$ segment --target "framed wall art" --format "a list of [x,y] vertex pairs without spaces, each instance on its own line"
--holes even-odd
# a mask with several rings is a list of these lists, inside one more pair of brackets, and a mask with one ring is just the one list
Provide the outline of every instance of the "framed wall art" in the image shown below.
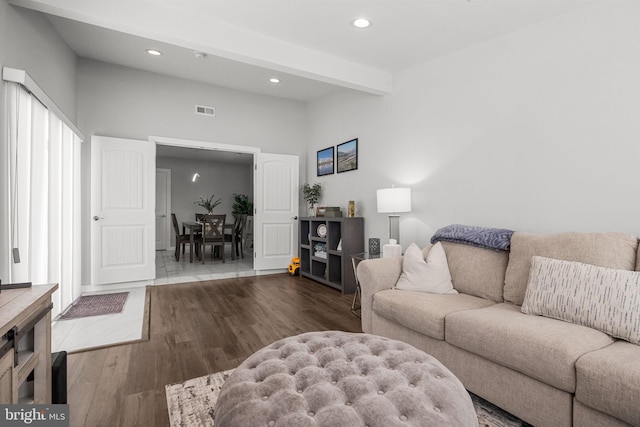
[[334,147],[330,147],[325,149],[317,151],[317,176],[329,175],[334,173]]
[[337,173],[345,172],[358,169],[358,139],[356,138],[338,145],[337,148]]

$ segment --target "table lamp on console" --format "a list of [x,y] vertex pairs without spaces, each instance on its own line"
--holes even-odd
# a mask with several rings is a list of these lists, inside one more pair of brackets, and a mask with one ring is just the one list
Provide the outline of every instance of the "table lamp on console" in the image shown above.
[[405,187],[393,188],[377,189],[377,213],[389,213],[389,231],[390,239],[389,243],[383,246],[383,258],[402,256],[402,249],[399,243],[399,213],[411,212],[411,189]]

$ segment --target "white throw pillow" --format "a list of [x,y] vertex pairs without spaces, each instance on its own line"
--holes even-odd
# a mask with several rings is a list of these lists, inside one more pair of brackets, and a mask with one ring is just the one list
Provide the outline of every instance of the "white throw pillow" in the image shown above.
[[530,273],[524,300],[521,311],[526,314],[534,314],[566,321],[596,329],[614,337],[620,338],[635,344],[640,344],[640,273],[631,271],[600,267],[588,264],[558,260],[544,257],[533,256]]
[[403,270],[399,279],[395,286],[396,289],[443,294],[455,294],[459,293],[453,287],[453,286],[444,248],[439,241],[431,249],[428,254],[426,261],[423,256],[422,250],[414,243],[409,246],[405,253],[403,261]]

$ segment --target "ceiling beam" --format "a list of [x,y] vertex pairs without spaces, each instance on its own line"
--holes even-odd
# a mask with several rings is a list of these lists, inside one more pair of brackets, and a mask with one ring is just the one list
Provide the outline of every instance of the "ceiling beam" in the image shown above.
[[236,61],[368,93],[379,95],[389,94],[392,89],[392,75],[388,72],[271,37],[206,16],[201,16],[187,8],[189,2],[176,2],[157,0],[152,2],[136,0],[120,1],[64,0],[9,0],[10,4],[116,31],[163,42]]

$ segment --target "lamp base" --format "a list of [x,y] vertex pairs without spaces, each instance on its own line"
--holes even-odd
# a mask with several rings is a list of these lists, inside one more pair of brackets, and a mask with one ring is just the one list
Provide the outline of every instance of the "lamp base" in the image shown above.
[[398,242],[399,244],[399,215],[389,215],[389,233],[390,239],[395,240],[397,244]]

